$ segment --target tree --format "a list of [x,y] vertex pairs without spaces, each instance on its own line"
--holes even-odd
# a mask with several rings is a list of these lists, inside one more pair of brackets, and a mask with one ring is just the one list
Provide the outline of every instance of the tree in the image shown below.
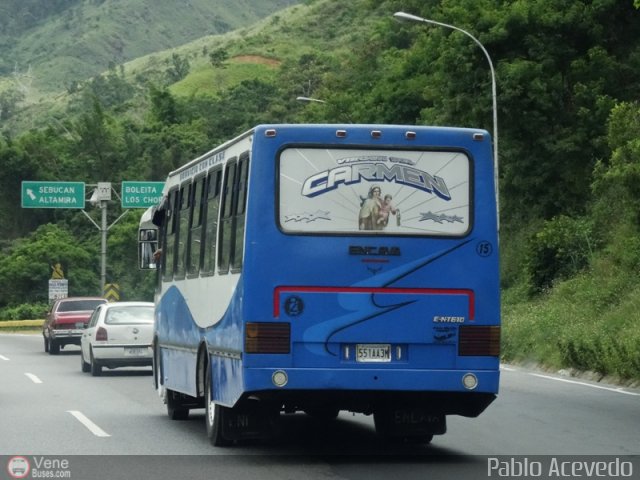
[[60,263],[67,266],[66,276],[69,281],[69,296],[82,295],[94,295],[99,293],[99,285],[97,273],[97,253],[85,247],[67,231],[57,225],[49,224],[41,226],[32,234],[26,238],[15,242],[6,255],[0,256],[0,281],[3,286],[0,296],[0,307],[47,301],[48,297],[48,280],[51,276],[51,266]]
[[21,91],[14,89],[10,89],[0,93],[0,121],[9,119],[13,116],[17,109],[19,104],[24,100],[25,96]]
[[[43,166],[55,163],[55,157],[50,153],[41,157],[42,150],[38,151],[37,148],[46,145],[43,140],[47,135],[40,133],[36,133],[29,135],[25,135],[18,141],[14,141],[7,144],[0,143],[0,189],[0,221],[3,231],[3,239],[7,240],[22,236],[33,230],[41,221],[48,221],[51,217],[49,213],[40,210],[30,211],[25,211],[19,208],[21,203],[21,190],[16,179],[31,180],[43,179]],[[43,158],[48,160],[48,164],[41,162]],[[38,142],[32,142],[33,138],[38,138]]]
[[149,96],[151,103],[151,107],[150,112],[154,120],[166,125],[173,124],[178,122],[178,118],[177,103],[171,93],[166,89],[159,89],[151,85]]
[[215,68],[225,68],[224,62],[228,61],[229,55],[226,49],[221,48],[209,53],[209,58],[211,65]]
[[187,76],[190,70],[190,64],[187,57],[183,57],[176,53],[173,53],[171,59],[171,66],[166,70],[166,74],[168,79],[170,83],[174,83],[179,81]]
[[87,179],[95,182],[100,181],[112,181],[117,180],[113,175],[122,171],[122,154],[124,134],[121,129],[121,124],[107,113],[97,97],[93,97],[92,109],[83,113],[75,124],[75,132],[80,136],[73,146],[77,166],[79,170],[75,175],[82,173],[81,180]]
[[592,214],[601,235],[606,239],[609,252],[615,262],[635,272],[640,265],[640,104],[636,102],[625,102],[616,106],[612,111],[608,124],[608,141],[613,153],[609,163],[602,161],[595,166],[592,189],[595,197]]

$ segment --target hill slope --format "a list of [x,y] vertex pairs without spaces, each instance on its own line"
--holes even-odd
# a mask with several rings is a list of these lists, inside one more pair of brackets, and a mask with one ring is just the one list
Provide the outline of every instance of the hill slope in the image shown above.
[[59,0],[44,2],[36,0],[5,0],[0,7],[0,16],[3,20],[0,30],[0,91],[17,89],[26,96],[26,102],[31,103],[52,92],[64,91],[73,82],[82,81],[110,67],[150,53],[175,47],[206,35],[223,33],[250,24],[278,10],[299,2],[294,0]]

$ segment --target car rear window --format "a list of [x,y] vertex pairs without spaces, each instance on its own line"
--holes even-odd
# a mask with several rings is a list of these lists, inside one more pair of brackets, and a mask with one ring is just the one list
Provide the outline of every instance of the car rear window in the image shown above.
[[111,325],[124,325],[147,324],[153,323],[154,315],[154,310],[153,306],[137,306],[131,307],[112,308],[107,311],[105,323]]
[[62,302],[58,305],[57,311],[60,312],[91,311],[93,311],[99,305],[106,302],[106,300],[96,299],[94,300],[74,300]]

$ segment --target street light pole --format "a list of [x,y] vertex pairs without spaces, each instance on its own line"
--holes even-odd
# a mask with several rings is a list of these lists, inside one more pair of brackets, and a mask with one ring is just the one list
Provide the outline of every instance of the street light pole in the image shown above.
[[480,41],[470,33],[458,27],[448,24],[420,17],[403,12],[397,12],[393,15],[397,20],[419,22],[436,25],[455,30],[464,34],[473,40],[480,48],[484,54],[488,62],[490,68],[492,85],[493,130],[494,154],[494,180],[495,188],[498,229],[499,231],[499,221],[500,217],[499,206],[499,196],[498,173],[499,162],[498,161],[498,130],[497,107],[497,99],[496,78],[493,63],[489,54]]

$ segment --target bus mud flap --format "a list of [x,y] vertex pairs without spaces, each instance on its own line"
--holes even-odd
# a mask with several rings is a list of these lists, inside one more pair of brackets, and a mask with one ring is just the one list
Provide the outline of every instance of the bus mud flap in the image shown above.
[[446,433],[446,418],[444,414],[438,414],[430,413],[419,407],[410,407],[406,408],[385,408],[374,411],[374,418],[376,430],[381,436],[390,438],[397,437],[417,437],[431,435],[441,435]]
[[224,437],[233,441],[252,439],[269,439],[277,436],[278,430],[277,423],[278,412],[262,407],[250,405],[238,405],[233,408],[225,409],[222,428]]

